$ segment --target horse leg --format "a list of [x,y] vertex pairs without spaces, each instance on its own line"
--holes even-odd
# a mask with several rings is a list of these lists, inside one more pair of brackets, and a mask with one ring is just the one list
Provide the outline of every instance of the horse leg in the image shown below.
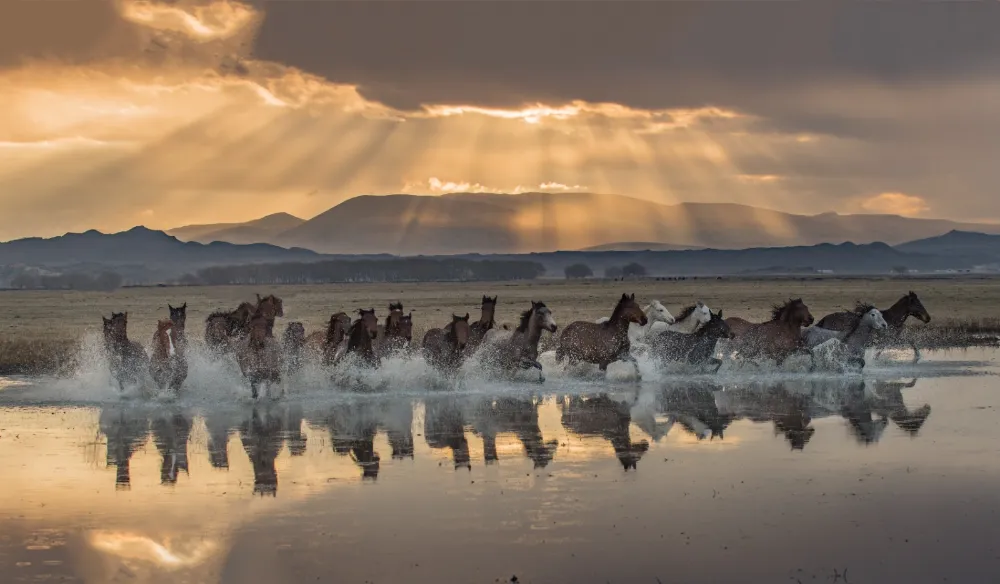
[[914,354],[913,363],[917,363],[921,359],[921,355],[919,350],[914,341],[910,340],[910,344],[914,352]]
[[253,401],[258,399],[258,380],[255,374],[251,374],[249,378],[251,389],[251,393]]
[[638,362],[635,357],[628,353],[625,360],[630,362],[633,366],[635,371],[636,381],[641,381],[641,374]]
[[717,374],[723,364],[723,360],[713,357],[712,356],[707,362],[715,366],[712,372]]

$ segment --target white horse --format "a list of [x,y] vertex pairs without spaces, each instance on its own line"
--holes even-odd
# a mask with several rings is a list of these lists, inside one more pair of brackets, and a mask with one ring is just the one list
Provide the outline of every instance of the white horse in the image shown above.
[[675,322],[668,326],[668,330],[686,334],[691,334],[695,332],[711,320],[712,314],[709,307],[699,300],[694,304],[683,309],[676,318]]
[[872,308],[859,319],[850,331],[837,331],[816,327],[803,328],[801,334],[806,347],[813,350],[815,356],[824,364],[828,363],[837,368],[841,368],[844,363],[858,365],[863,368],[865,364],[864,357],[865,349],[870,343],[873,336],[879,331],[884,330],[889,327],[881,312],[877,308]]
[[[647,323],[644,327],[634,323],[630,323],[629,330],[629,338],[630,342],[645,343],[646,338],[653,330],[654,324],[659,323],[664,323],[663,326],[668,327],[674,324],[675,320],[666,307],[659,300],[653,300],[650,304],[642,309],[647,319]],[[609,317],[601,317],[594,322],[601,324],[609,320]]]

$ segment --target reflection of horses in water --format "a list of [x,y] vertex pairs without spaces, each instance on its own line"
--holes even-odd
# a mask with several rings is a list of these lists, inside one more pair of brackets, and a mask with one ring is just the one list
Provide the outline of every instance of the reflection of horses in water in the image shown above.
[[252,410],[248,419],[245,419],[239,428],[241,442],[253,466],[254,480],[254,493],[264,495],[276,495],[278,481],[275,461],[280,452],[282,445],[282,420],[269,409],[264,410],[263,415],[255,405]]
[[874,411],[880,415],[886,417],[911,437],[915,437],[926,421],[931,412],[930,404],[924,404],[913,411],[904,404],[901,389],[913,388],[918,380],[914,379],[908,383],[902,382],[874,381]]
[[451,450],[455,469],[466,467],[471,471],[471,459],[468,442],[465,436],[465,427],[464,416],[461,408],[454,398],[433,398],[425,401],[424,434],[428,446],[434,449],[443,449],[447,448]]
[[211,466],[217,469],[229,469],[228,447],[229,435],[240,421],[238,416],[212,409],[203,416],[207,432],[207,449]]
[[191,416],[181,410],[174,410],[160,415],[154,418],[151,425],[154,442],[161,456],[161,484],[176,484],[179,471],[189,472],[188,453],[188,441],[192,424]]
[[686,388],[665,390],[661,393],[658,400],[660,408],[670,416],[674,421],[700,441],[706,439],[712,440],[716,439],[723,440],[725,430],[737,417],[733,415],[721,412],[716,404],[714,392],[718,387],[711,385],[697,385]]
[[618,459],[626,471],[637,468],[637,464],[649,447],[648,441],[632,442],[629,428],[631,421],[630,407],[627,403],[614,401],[604,393],[596,397],[586,398],[579,396],[567,397],[562,403],[562,424],[566,429],[579,436],[598,436],[610,441]]
[[117,382],[119,389],[123,391],[126,384],[137,384],[144,373],[149,370],[149,359],[144,349],[136,342],[129,340],[127,334],[127,324],[128,312],[123,313],[112,313],[111,320],[102,316],[103,324],[104,347],[113,379]]
[[558,339],[555,359],[561,364],[566,358],[571,365],[580,362],[596,364],[602,372],[607,370],[608,365],[617,361],[624,361],[632,363],[635,369],[636,378],[640,376],[638,364],[630,352],[631,347],[628,331],[631,322],[644,327],[647,323],[647,318],[640,307],[635,301],[635,295],[623,295],[615,307],[609,320],[600,324],[578,320],[568,325]]
[[392,459],[414,458],[414,442],[412,430],[413,418],[413,404],[408,400],[388,399],[381,402],[378,407],[379,423],[380,427],[386,432],[392,452]]
[[147,417],[136,413],[130,408],[119,406],[112,406],[102,409],[99,418],[99,424],[100,432],[104,434],[107,442],[106,461],[107,466],[116,466],[116,488],[125,489],[130,488],[130,461],[135,451],[144,445],[147,439],[149,431],[149,421]]
[[374,405],[370,402],[337,405],[324,419],[335,452],[343,456],[349,456],[360,468],[364,479],[377,479],[380,467],[380,454],[374,450],[374,441],[378,428],[378,418]]
[[553,458],[558,446],[557,440],[544,441],[538,422],[538,407],[540,403],[532,400],[511,397],[485,401],[476,407],[473,429],[484,440],[484,456],[487,464],[499,460],[496,445],[497,433],[513,433],[523,444],[525,455],[532,460],[536,469],[546,467]]

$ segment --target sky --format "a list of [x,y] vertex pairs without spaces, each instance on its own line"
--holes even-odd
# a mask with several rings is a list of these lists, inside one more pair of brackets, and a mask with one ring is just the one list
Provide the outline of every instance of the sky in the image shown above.
[[358,194],[559,191],[618,193],[660,202],[738,202],[797,213],[886,213],[976,221],[1000,221],[1000,149],[1000,2],[876,3],[779,2],[467,1],[68,0],[57,2],[0,2],[0,240],[87,230],[117,231],[141,224],[158,229],[198,223],[243,221],[282,211],[308,218]]

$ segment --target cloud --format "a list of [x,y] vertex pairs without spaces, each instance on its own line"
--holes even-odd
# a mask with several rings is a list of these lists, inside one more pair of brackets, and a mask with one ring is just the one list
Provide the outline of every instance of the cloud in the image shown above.
[[531,192],[587,192],[588,187],[581,185],[568,185],[553,181],[545,182],[535,185],[518,185],[506,187],[487,186],[476,182],[460,181],[444,181],[436,177],[431,177],[425,181],[407,182],[404,186],[402,192],[417,194],[475,193],[500,193],[519,194]]
[[886,192],[871,197],[862,201],[859,206],[865,211],[881,214],[894,214],[906,216],[914,216],[922,214],[931,209],[923,197],[895,192]]

